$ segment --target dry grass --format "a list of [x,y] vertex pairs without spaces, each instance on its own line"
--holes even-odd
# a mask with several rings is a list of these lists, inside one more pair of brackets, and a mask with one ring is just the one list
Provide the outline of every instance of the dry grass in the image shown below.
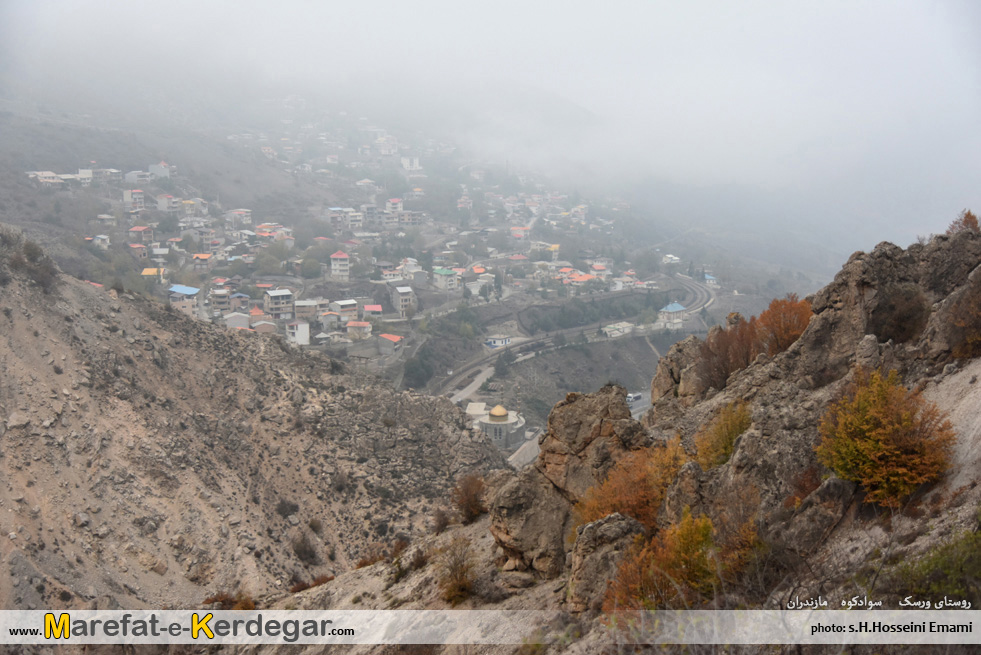
[[438,582],[443,600],[455,606],[472,595],[474,583],[474,565],[470,539],[458,534],[448,544],[439,550],[439,564],[440,576]]

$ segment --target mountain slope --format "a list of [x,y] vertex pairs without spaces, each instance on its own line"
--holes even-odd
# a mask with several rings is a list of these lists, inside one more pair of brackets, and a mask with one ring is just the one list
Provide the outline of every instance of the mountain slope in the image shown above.
[[398,392],[363,377],[344,374],[338,363],[289,349],[281,340],[214,329],[146,299],[113,293],[61,275],[50,295],[17,272],[0,289],[0,502],[2,507],[0,557],[15,586],[0,588],[4,608],[71,607],[108,595],[123,607],[192,606],[219,588],[261,594],[319,574],[333,574],[350,567],[374,541],[388,543],[398,534],[410,538],[423,529],[434,507],[443,506],[456,477],[467,471],[504,465],[486,439],[469,428],[464,414],[446,400]]

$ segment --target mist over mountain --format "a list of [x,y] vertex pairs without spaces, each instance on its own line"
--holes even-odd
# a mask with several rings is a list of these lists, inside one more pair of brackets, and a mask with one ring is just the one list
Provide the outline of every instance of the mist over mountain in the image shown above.
[[165,7],[105,6],[93,2],[6,3],[0,23],[0,98],[55,111],[88,114],[92,120],[120,127],[151,124],[228,125],[255,113],[257,100],[294,93],[327,106],[455,137],[478,157],[545,170],[584,190],[628,186],[656,196],[650,206],[660,218],[709,229],[736,224],[752,238],[785,233],[784,245],[807,239],[843,256],[887,238],[903,245],[943,227],[961,208],[980,205],[977,116],[981,115],[981,54],[974,36],[980,27],[977,7],[966,2],[915,5],[835,3],[799,8],[750,3],[737,8],[715,3],[682,8],[668,2],[608,8],[599,13],[578,2],[556,7],[502,3],[476,9],[439,1],[410,6],[375,1],[344,8],[297,3],[170,3]]

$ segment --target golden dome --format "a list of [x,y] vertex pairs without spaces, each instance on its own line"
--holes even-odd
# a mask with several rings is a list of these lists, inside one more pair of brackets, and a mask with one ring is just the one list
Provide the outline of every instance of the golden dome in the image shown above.
[[497,405],[489,412],[489,416],[493,419],[499,420],[508,418],[508,411],[501,405]]

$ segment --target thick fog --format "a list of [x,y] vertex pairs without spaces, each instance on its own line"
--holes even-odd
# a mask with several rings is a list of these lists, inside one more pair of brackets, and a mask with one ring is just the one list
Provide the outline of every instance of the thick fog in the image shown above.
[[906,245],[919,234],[939,232],[965,207],[981,208],[981,44],[981,8],[974,2],[493,2],[201,2],[174,0],[165,3],[7,0],[0,4],[0,72],[4,97],[95,98],[118,107],[174,95],[192,106],[215,103],[215,115],[253,93],[307,93],[407,127],[450,131],[467,146],[493,159],[542,168],[588,191],[612,190],[650,202],[665,220],[745,224],[748,229],[790,231],[811,236],[843,253],[887,239]]

